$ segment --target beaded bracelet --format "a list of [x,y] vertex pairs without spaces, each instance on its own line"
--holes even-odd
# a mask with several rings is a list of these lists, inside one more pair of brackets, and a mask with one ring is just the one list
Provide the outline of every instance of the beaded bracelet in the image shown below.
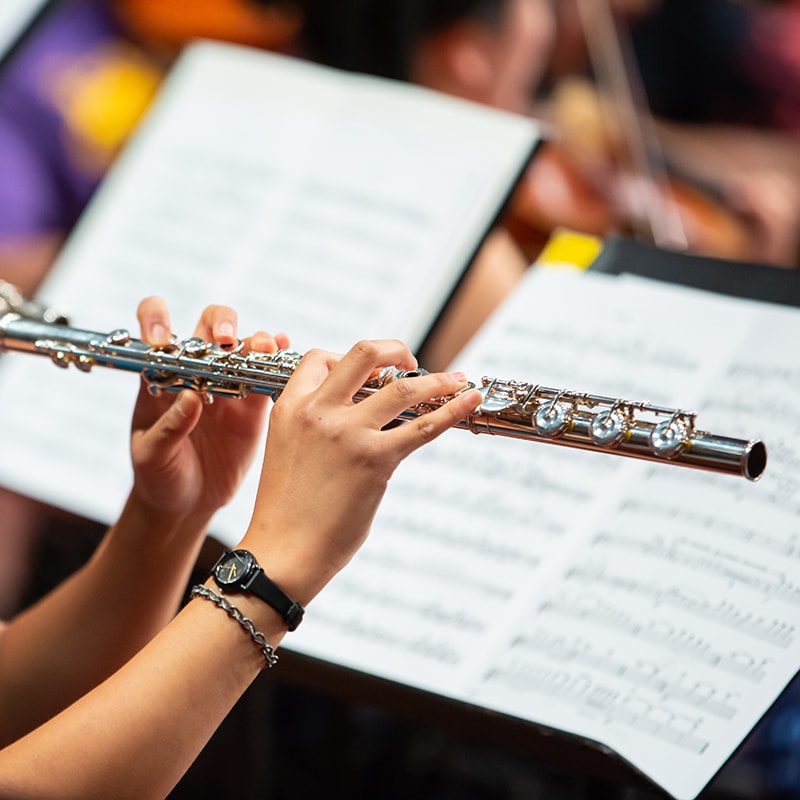
[[224,611],[245,629],[264,656],[267,665],[270,669],[277,664],[279,659],[272,647],[261,632],[256,629],[254,623],[224,597],[218,594],[211,589],[204,585],[196,585],[191,589],[190,598],[201,597],[212,602]]

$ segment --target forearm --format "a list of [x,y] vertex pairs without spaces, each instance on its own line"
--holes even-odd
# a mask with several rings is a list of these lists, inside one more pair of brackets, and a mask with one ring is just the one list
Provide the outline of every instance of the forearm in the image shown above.
[[[0,796],[25,800],[58,797],[62,800],[104,798],[145,800],[166,797],[247,687],[264,666],[264,658],[245,631],[223,611],[202,598],[192,601],[153,641],[111,678],[42,727],[0,752]],[[234,600],[276,647],[285,630],[277,615],[257,600]]]
[[[206,520],[168,519],[152,513],[132,495],[115,527],[111,529],[89,562],[56,590],[11,623],[0,640],[0,741],[9,742],[40,724],[106,678],[134,654],[175,615],[203,538]],[[140,542],[143,527],[155,534],[148,539],[156,543],[144,549]]]

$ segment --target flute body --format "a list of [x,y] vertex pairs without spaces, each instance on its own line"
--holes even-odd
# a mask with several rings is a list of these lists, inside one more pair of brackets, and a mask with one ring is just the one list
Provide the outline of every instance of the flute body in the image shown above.
[[[763,442],[717,435],[699,430],[694,412],[602,396],[555,389],[531,383],[484,378],[478,387],[484,399],[472,415],[455,426],[469,431],[565,446],[742,476],[755,482],[766,468],[767,452]],[[46,356],[62,367],[73,365],[86,372],[95,366],[139,372],[152,394],[189,389],[202,393],[210,401],[214,396],[243,397],[252,392],[278,397],[300,362],[302,355],[285,349],[271,354],[255,352],[243,353],[242,342],[231,349],[196,338],[177,340],[164,347],[153,347],[120,329],[106,334],[69,327],[63,318],[53,323],[44,314],[24,316],[16,310],[3,313],[0,305],[0,351],[14,351]],[[362,387],[353,399],[361,401],[391,381],[424,374],[424,370],[403,372],[388,367]],[[443,405],[451,397],[442,397],[411,407],[398,416],[398,420],[414,419]]]

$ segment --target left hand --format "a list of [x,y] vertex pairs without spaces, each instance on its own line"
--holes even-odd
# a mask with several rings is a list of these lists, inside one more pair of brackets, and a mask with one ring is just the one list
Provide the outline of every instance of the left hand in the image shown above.
[[[147,506],[160,516],[180,520],[192,515],[206,521],[222,506],[230,500],[244,477],[258,446],[269,400],[267,396],[254,394],[242,399],[217,398],[213,404],[206,404],[200,394],[189,390],[152,397],[143,384],[133,413],[131,450],[134,472],[134,494]],[[236,344],[237,315],[233,309],[217,305],[206,307],[192,335],[221,344]],[[163,299],[152,297],[142,301],[137,311],[144,341],[154,345],[168,343],[170,335],[169,317]],[[260,331],[245,341],[245,349],[271,353],[289,346],[288,338],[282,333],[275,337]]]

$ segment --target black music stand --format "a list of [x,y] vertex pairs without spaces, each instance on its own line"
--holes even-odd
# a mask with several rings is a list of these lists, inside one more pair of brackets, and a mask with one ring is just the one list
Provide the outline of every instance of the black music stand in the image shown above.
[[622,237],[610,237],[589,269],[612,274],[627,273],[737,297],[800,306],[800,269],[789,269],[761,263],[738,261],[702,256],[668,250]]

